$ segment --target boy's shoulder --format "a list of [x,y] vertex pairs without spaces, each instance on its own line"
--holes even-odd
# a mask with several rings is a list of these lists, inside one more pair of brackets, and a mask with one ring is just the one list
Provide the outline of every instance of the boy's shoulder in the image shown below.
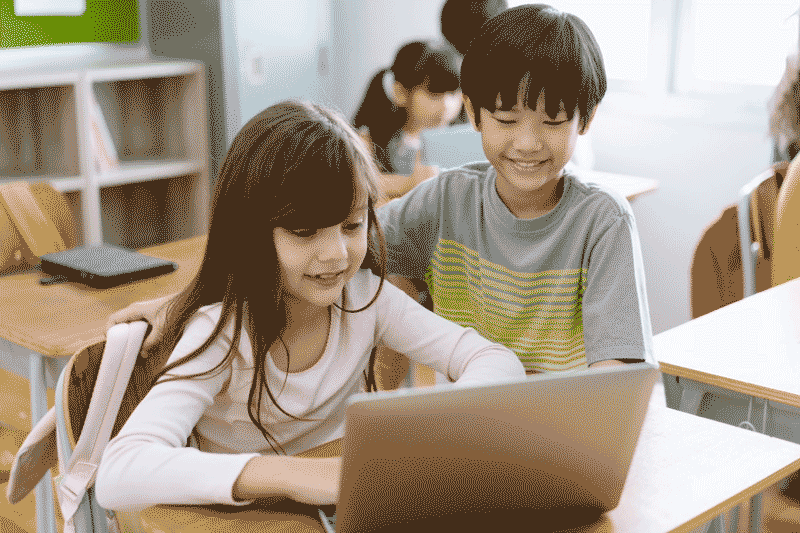
[[621,217],[632,214],[631,207],[626,198],[616,190],[603,183],[596,181],[591,172],[569,165],[564,171],[565,178],[570,180],[569,192],[573,197],[573,204],[578,204],[582,210],[601,211],[613,216]]
[[442,191],[446,191],[449,196],[455,193],[465,193],[470,190],[479,191],[488,180],[488,178],[493,169],[492,165],[487,161],[476,161],[458,167],[442,170],[436,178],[438,185]]

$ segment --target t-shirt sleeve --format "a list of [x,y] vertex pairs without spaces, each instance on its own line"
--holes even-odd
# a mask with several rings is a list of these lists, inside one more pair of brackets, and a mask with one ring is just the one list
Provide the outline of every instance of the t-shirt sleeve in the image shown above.
[[[108,510],[159,504],[202,504],[221,503],[235,505],[248,503],[235,501],[232,494],[233,485],[247,462],[258,454],[230,454],[208,453],[186,446],[187,439],[204,412],[214,403],[214,399],[230,378],[231,370],[229,366],[221,372],[211,373],[212,378],[162,381],[155,385],[135,409],[117,436],[109,442],[104,452],[97,475],[96,492],[98,503]],[[210,318],[201,313],[190,322],[170,358],[172,362],[198,348],[208,337],[215,324]],[[226,354],[229,343],[218,338],[202,355],[172,370],[172,375],[187,375],[206,371],[216,366]]]
[[386,204],[377,210],[378,218],[386,240],[387,258],[387,272],[415,279],[422,280],[429,265],[433,249],[438,235],[442,188],[439,177],[434,177],[421,183],[405,195]]
[[584,336],[587,364],[610,359],[654,360],[652,356],[652,334],[645,287],[644,272],[637,230],[632,215],[626,212],[617,217],[596,242],[590,251],[587,283],[582,304]]
[[460,385],[477,384],[526,378],[524,367],[516,355],[503,345],[489,341],[472,328],[466,328],[437,315],[426,309],[393,285],[385,283],[378,301],[377,341],[390,348],[407,355],[415,362],[428,366],[443,374]]

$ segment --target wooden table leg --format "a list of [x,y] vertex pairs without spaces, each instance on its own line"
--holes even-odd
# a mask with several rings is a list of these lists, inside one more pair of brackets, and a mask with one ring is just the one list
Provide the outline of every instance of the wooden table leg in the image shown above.
[[[29,374],[31,401],[31,427],[34,427],[39,420],[44,417],[48,409],[47,402],[45,368],[45,357],[39,353],[31,352],[29,358],[30,370]],[[37,485],[35,495],[37,533],[57,533],[52,488],[50,476],[46,475]]]

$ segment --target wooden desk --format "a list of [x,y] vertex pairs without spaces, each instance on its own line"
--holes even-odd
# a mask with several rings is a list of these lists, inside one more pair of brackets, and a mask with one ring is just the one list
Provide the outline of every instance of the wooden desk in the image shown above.
[[[39,279],[46,276],[37,271],[0,277],[0,337],[30,350],[31,426],[35,424],[47,411],[45,372],[45,358],[69,357],[79,350],[104,338],[106,330],[105,325],[109,315],[136,301],[154,298],[176,292],[185,287],[197,271],[203,254],[206,237],[196,237],[140,250],[145,254],[174,261],[179,268],[173,273],[104,290],[94,289],[73,282],[47,286],[39,285]],[[56,533],[52,494],[49,481],[42,481],[36,488],[37,528],[39,532]]]
[[624,196],[630,201],[645,193],[654,191],[658,188],[659,184],[658,180],[636,176],[582,169],[577,172],[583,181],[597,183],[616,191]]
[[[678,377],[683,390],[679,410],[697,415],[703,395],[707,392],[731,393],[749,397],[752,404],[755,398],[763,402],[762,423],[748,421],[756,430],[765,431],[770,407],[773,402],[798,413],[800,408],[800,278],[751,296],[655,336],[654,349],[663,373]],[[761,519],[761,494],[754,496],[751,505],[754,510],[751,520],[758,526]]]
[[[593,524],[569,531],[573,533],[661,533],[669,531],[685,532],[701,526],[800,468],[800,446],[795,444],[669,409],[665,405],[663,388],[659,385],[655,389],[619,506]],[[141,516],[143,525],[147,531],[164,533],[212,531],[223,532],[245,531],[256,533],[261,524],[273,526],[270,515],[255,508],[225,513],[209,508],[187,506],[177,507],[157,506],[146,509]],[[318,524],[293,518],[293,531],[320,531]],[[765,450],[760,461],[751,461],[753,449]]]
[[[766,400],[800,408],[800,278],[754,295],[654,336],[655,353],[664,373],[680,377]],[[681,398],[681,410],[696,412],[699,401],[698,395],[688,392]]]

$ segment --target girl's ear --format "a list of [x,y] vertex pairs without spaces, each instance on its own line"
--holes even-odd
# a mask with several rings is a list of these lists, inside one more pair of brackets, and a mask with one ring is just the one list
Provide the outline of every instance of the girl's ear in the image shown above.
[[390,97],[396,106],[401,107],[405,107],[408,101],[410,95],[408,90],[398,81],[395,80],[392,85],[392,89]]

